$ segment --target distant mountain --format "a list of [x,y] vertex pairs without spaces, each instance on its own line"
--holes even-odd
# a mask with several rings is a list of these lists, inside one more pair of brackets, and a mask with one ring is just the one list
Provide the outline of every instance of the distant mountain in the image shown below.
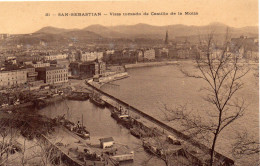
[[102,36],[90,31],[84,30],[77,30],[73,31],[70,31],[61,33],[60,35],[64,36],[62,37],[69,39],[67,40],[76,41],[90,40],[94,40],[101,39],[103,38]]
[[114,30],[104,26],[96,24],[97,25],[92,25],[87,27],[82,30],[85,30],[90,31],[100,35],[103,37],[108,38],[121,38],[125,35],[119,32],[115,32]]
[[42,28],[39,30],[33,33],[40,33],[53,34],[57,34],[67,32],[72,30],[69,29],[59,28],[48,26],[43,28]]
[[[34,33],[58,34],[70,33],[72,32],[87,31],[92,32],[104,38],[149,38],[156,39],[160,38],[161,39],[165,37],[166,30],[168,30],[169,36],[171,38],[181,36],[185,36],[204,35],[209,33],[213,30],[215,34],[225,34],[227,30],[227,25],[220,23],[215,22],[205,26],[189,26],[180,24],[164,26],[156,26],[145,24],[139,23],[141,24],[131,25],[106,26],[98,25],[99,24],[89,26],[80,30],[81,29],[66,29],[51,27],[45,27]],[[237,35],[237,34],[242,35],[258,35],[258,26],[252,26],[248,27],[239,28],[229,27],[229,33]]]
[[[146,24],[126,25],[111,26],[93,25],[87,27],[82,29],[68,29],[52,27],[51,26],[45,27],[31,34],[19,35],[14,41],[18,43],[27,43],[31,44],[40,42],[41,41],[45,41],[49,43],[54,42],[60,42],[64,43],[81,41],[85,42],[92,41],[101,41],[105,42],[110,40],[119,39],[134,41],[140,40],[144,41],[155,40],[164,40],[166,31],[168,31],[169,36],[169,40],[175,40],[179,39],[184,40],[189,39],[194,41],[198,41],[198,36],[204,36],[208,34],[212,31],[219,37],[223,38],[227,30],[227,25],[220,23],[212,23],[204,26],[189,26],[180,24],[164,26],[155,26]],[[251,26],[247,27],[239,28],[229,27],[229,32],[232,37],[238,37],[241,35],[245,35],[251,37],[258,37],[258,26]]]
[[[146,24],[139,24],[127,26],[123,25],[124,26],[117,26],[109,27],[109,29],[113,29],[116,32],[118,32],[122,34],[126,34],[126,36],[131,37],[135,37],[144,36],[154,38],[164,38],[165,36],[166,30],[168,30],[169,36],[171,38],[182,36],[204,35],[209,33],[213,30],[215,34],[225,34],[228,27],[224,24],[218,23],[213,23],[205,26],[190,26],[179,24],[175,25],[161,26],[154,26]],[[229,27],[229,32],[234,35],[249,35],[258,34],[258,27],[253,27],[237,28]]]

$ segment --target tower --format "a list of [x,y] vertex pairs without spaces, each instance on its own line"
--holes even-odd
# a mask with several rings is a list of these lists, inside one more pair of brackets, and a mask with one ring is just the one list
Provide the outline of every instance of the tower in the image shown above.
[[165,41],[165,45],[168,45],[169,44],[168,39],[168,29],[166,32]]

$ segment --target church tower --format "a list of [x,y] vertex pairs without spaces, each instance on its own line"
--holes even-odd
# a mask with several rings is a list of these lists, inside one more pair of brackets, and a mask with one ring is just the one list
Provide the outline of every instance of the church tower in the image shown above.
[[168,37],[168,29],[166,32],[165,41],[165,45],[168,45],[169,44]]

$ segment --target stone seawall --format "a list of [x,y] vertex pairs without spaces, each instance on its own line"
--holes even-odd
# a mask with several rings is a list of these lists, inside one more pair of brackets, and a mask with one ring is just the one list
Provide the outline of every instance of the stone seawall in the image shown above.
[[[145,118],[150,121],[159,126],[163,128],[169,132],[190,143],[194,146],[200,149],[206,153],[207,154],[209,154],[211,150],[210,148],[185,134],[179,131],[155,118],[132,106],[125,102],[111,95],[92,85],[91,82],[86,82],[86,84],[90,86],[97,91],[103,95],[107,96],[121,105],[123,105],[129,108],[129,110],[134,112]],[[224,165],[230,166],[234,165],[234,160],[219,153],[215,151],[215,158],[219,160],[219,161],[223,161]]]
[[168,65],[173,65],[178,64],[178,61],[166,61],[162,62],[150,62],[142,63],[130,64],[126,64],[125,67],[127,69],[135,68],[144,67],[161,66]]

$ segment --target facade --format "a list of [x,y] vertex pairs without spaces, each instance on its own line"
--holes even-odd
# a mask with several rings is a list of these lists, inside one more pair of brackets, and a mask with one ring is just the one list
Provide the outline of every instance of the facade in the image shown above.
[[76,52],[73,52],[69,54],[68,57],[69,62],[73,62],[76,61]]
[[56,67],[45,67],[43,68],[37,68],[36,70],[38,73],[38,80],[44,80],[44,83],[49,84],[65,83],[68,82],[68,70],[64,68]]
[[139,62],[144,60],[143,54],[143,50],[139,50],[137,54],[137,59]]
[[54,60],[63,59],[67,59],[68,58],[68,54],[58,54],[56,55],[48,55],[43,58],[46,60]]
[[115,50],[107,50],[105,51],[106,55],[110,55],[114,54]]
[[156,59],[163,58],[167,58],[169,54],[169,49],[167,48],[156,48],[155,51],[155,57]]
[[101,60],[103,57],[103,52],[81,52],[80,57],[80,61],[85,62],[93,61],[99,59],[97,60]]
[[155,50],[154,49],[150,49],[148,50],[144,50],[143,54],[143,58],[146,60],[154,60],[155,58]]
[[93,77],[95,75],[103,75],[105,73],[106,69],[106,63],[102,61],[96,61],[94,62],[74,62],[70,63],[69,67],[70,67],[71,74],[75,76],[79,76]]
[[17,69],[19,70],[2,71],[0,71],[0,87],[7,87],[18,86],[26,83],[27,81],[27,70],[25,69]]
[[31,64],[34,68],[47,67],[51,66],[50,65],[50,63],[37,62],[32,64]]
[[79,67],[81,63],[77,62],[71,62],[69,65],[69,70],[70,68],[71,75],[76,76],[74,75],[79,75],[80,73]]
[[27,82],[33,82],[37,80],[38,73],[36,71],[35,73],[35,68],[33,67],[28,67],[27,70]]
[[98,64],[96,63],[90,62],[86,62],[79,65],[79,72],[81,76],[92,77],[93,77],[93,76],[98,74]]

